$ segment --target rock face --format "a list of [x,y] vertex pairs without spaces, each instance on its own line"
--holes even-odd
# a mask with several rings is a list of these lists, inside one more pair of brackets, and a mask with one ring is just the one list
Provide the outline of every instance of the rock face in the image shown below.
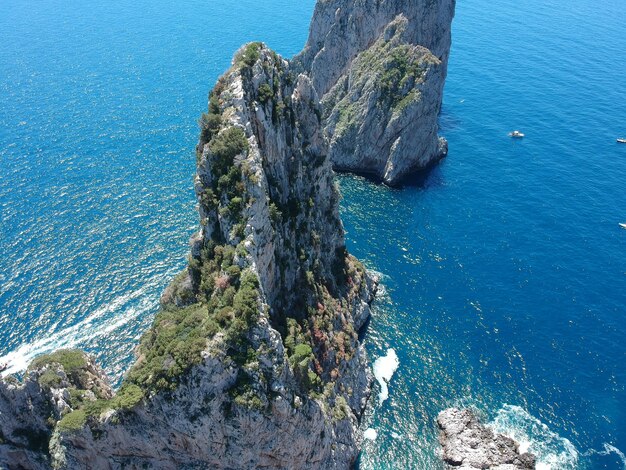
[[79,351],[67,351],[61,350],[49,356],[36,360],[26,374],[22,383],[10,379],[0,381],[0,464],[6,465],[8,469],[40,469],[49,468],[48,444],[56,421],[81,403],[103,399],[110,399],[114,394],[107,382],[103,372],[95,363],[91,357]]
[[[190,265],[163,297],[164,311],[142,343],[139,361],[126,380],[149,391],[145,399],[130,409],[104,411],[74,432],[57,433],[51,447],[54,463],[62,467],[80,468],[88,462],[98,468],[143,468],[347,468],[357,459],[356,424],[368,397],[371,378],[364,350],[356,335],[368,317],[375,284],[357,260],[346,254],[338,208],[338,195],[320,128],[318,100],[308,78],[291,74],[288,63],[260,44],[250,44],[237,53],[231,70],[222,77],[212,93],[198,149],[198,168],[195,184],[202,230],[192,240]],[[179,314],[193,328],[211,321],[192,335],[201,341],[196,365],[178,374],[181,353],[167,344]]]
[[371,374],[359,335],[369,316],[377,281],[346,251],[331,161],[339,168],[375,173],[391,184],[443,154],[445,146],[437,137],[437,120],[448,55],[454,0],[404,2],[400,0],[319,0],[306,49],[291,64],[258,42],[247,45],[236,54],[232,66],[210,93],[208,112],[202,115],[195,184],[201,227],[192,238],[188,267],[174,279],[161,298],[162,308],[137,350],[137,360],[115,394],[100,369],[81,351],[59,351],[35,360],[23,381],[0,382],[0,466],[17,469],[220,468],[349,468],[359,455],[356,428],[370,394]]
[[336,168],[373,174],[390,184],[395,184],[412,171],[425,167],[447,154],[447,143],[437,137],[437,119],[440,111],[451,41],[451,26],[456,0],[417,0],[409,2],[401,0],[327,0],[317,2],[306,48],[294,59],[294,63],[311,77],[312,83],[322,99],[325,131],[330,140],[329,156]]
[[220,79],[210,96],[209,112],[202,116],[195,183],[201,228],[192,238],[188,268],[175,278],[162,297],[162,309],[138,348],[138,359],[115,396],[99,370],[78,351],[61,351],[35,361],[23,384],[1,384],[0,399],[2,430],[0,458],[12,468],[259,468],[349,468],[359,455],[356,428],[368,398],[372,378],[358,334],[370,315],[376,282],[346,250],[338,208],[339,195],[327,155],[328,147],[321,130],[319,100],[307,76],[292,73],[289,63],[258,42],[243,47],[235,56],[231,69]]
[[441,412],[436,420],[440,431],[440,442],[443,448],[443,460],[452,468],[514,470],[535,469],[535,456],[529,453],[520,453],[518,444],[512,439],[502,435],[496,434],[488,427],[480,423],[474,413],[467,409],[462,410],[451,408]]

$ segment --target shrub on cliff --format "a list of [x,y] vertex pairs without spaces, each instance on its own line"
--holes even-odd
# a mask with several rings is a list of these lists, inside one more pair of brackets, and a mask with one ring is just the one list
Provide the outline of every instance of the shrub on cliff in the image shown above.
[[263,83],[259,88],[258,93],[259,101],[263,104],[265,104],[274,97],[274,92],[272,88],[269,84],[265,83]]
[[234,157],[248,150],[249,145],[244,132],[240,127],[233,126],[228,128],[213,138],[209,144],[209,148],[214,157],[213,167],[216,174],[222,175],[228,173],[233,164]]
[[209,113],[203,113],[199,121],[199,125],[201,129],[200,139],[201,145],[203,145],[211,140],[212,137],[218,133],[222,122],[221,116],[221,112],[219,104],[218,94],[214,89],[209,96]]
[[76,349],[60,349],[50,354],[42,355],[34,359],[30,364],[29,369],[37,369],[49,364],[56,363],[62,365],[67,375],[77,372],[88,365],[85,359],[85,353]]
[[262,42],[253,42],[246,45],[241,52],[239,52],[235,58],[235,65],[240,68],[245,67],[252,67],[260,57],[260,50],[262,46]]
[[60,431],[69,432],[75,431],[81,429],[85,425],[87,416],[84,410],[76,410],[71,412],[66,415],[59,421],[57,425]]

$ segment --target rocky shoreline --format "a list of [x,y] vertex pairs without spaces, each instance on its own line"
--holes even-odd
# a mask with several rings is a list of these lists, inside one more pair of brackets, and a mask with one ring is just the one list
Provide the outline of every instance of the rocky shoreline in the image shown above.
[[533,454],[520,452],[518,443],[506,436],[496,433],[486,425],[482,424],[474,412],[468,409],[449,408],[441,412],[437,418],[437,423],[440,433],[439,439],[443,452],[442,458],[449,468],[459,468],[471,470],[487,469],[500,470],[531,470],[535,468],[536,458]]

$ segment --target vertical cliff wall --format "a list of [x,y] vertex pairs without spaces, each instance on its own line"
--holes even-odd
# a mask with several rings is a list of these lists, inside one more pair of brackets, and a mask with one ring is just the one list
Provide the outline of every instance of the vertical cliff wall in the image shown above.
[[397,183],[410,172],[426,167],[447,153],[447,143],[437,136],[438,128],[437,119],[440,111],[451,41],[451,26],[456,0],[358,0],[327,0],[317,2],[311,25],[309,38],[305,48],[294,60],[297,67],[307,72],[322,100],[324,111],[324,127],[330,141],[329,155],[336,168],[373,174],[391,184]]
[[[192,239],[189,265],[164,292],[161,310],[138,348],[138,358],[117,394],[92,392],[92,381],[66,382],[74,362],[58,359],[68,354],[81,364],[87,360],[76,350],[38,360],[22,384],[0,386],[0,408],[4,423],[0,455],[10,456],[25,468],[243,468],[348,468],[358,455],[356,428],[370,391],[371,375],[358,334],[369,316],[376,283],[357,260],[346,252],[338,208],[339,198],[320,125],[319,101],[308,76],[292,74],[288,63],[260,43],[253,43],[241,49],[210,95],[209,110],[202,117],[195,183],[201,228]],[[57,375],[42,380],[51,366]]]
[[137,360],[116,394],[110,389],[101,370],[80,351],[61,351],[34,361],[22,383],[13,380],[0,382],[0,463],[12,468],[349,468],[358,456],[357,424],[370,392],[371,375],[358,334],[368,319],[376,282],[346,250],[331,163],[339,168],[376,174],[392,185],[445,153],[445,142],[437,138],[437,121],[448,55],[454,0],[403,2],[399,0],[319,0],[306,49],[290,63],[259,43],[248,44],[236,54],[232,66],[210,93],[208,112],[202,115],[195,184],[201,227],[192,239],[188,267],[177,276],[162,296],[162,308],[137,350]]

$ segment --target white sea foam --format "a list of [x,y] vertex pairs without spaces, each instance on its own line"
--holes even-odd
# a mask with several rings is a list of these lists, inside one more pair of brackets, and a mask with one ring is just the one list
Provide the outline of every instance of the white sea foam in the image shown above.
[[376,430],[372,428],[369,428],[364,432],[363,437],[366,439],[371,440],[373,441],[377,439],[378,435],[378,434]]
[[[146,312],[156,307],[156,300],[146,297],[147,292],[155,286],[148,282],[145,286],[133,292],[119,296],[107,305],[97,309],[80,322],[52,334],[29,343],[24,344],[0,358],[0,363],[8,364],[8,368],[0,374],[4,376],[24,371],[35,357],[63,348],[72,348],[80,345],[84,345],[95,338],[111,333]],[[124,304],[142,298],[137,306],[124,309]],[[123,309],[123,315],[110,315]]]
[[374,376],[380,385],[381,389],[379,396],[379,403],[382,404],[389,396],[388,384],[399,365],[399,361],[396,353],[394,349],[390,348],[385,356],[379,358],[374,362],[373,367]]
[[550,430],[548,426],[518,406],[505,404],[497,413],[496,418],[489,424],[495,431],[510,437],[519,443],[521,452],[529,451],[537,456],[537,470],[573,470],[578,469],[579,453],[573,444],[567,439]]
[[614,446],[605,442],[603,445],[603,450],[599,451],[593,449],[586,452],[582,455],[587,456],[594,455],[607,456],[611,454],[616,454],[621,461],[623,470],[626,470],[626,456],[621,450]]

